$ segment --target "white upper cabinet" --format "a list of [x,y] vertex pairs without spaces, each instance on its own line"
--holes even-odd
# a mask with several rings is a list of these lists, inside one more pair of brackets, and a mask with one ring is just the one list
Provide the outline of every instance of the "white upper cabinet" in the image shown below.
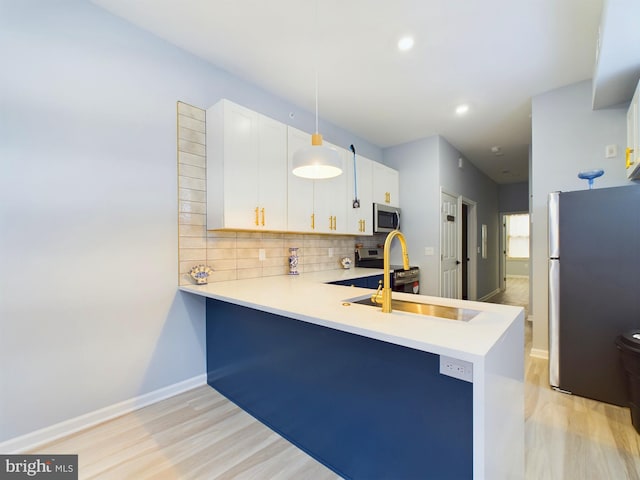
[[636,179],[640,178],[640,82],[639,82],[628,110],[627,117],[627,146],[625,154],[626,156],[626,169],[628,178],[632,179]]
[[373,203],[378,203],[396,207],[400,207],[399,194],[399,172],[381,163],[373,162]]
[[[347,204],[347,212],[348,224],[347,233],[358,235],[372,235],[373,231],[372,227],[373,221],[373,166],[374,162],[364,157],[356,155],[355,163],[356,167],[354,175],[354,162],[352,152],[348,151],[347,154],[348,158],[346,170],[349,196],[349,200]],[[359,208],[353,208],[353,203],[356,198],[356,189],[359,202]]]
[[207,229],[265,230],[286,231],[287,207],[287,140],[286,125],[226,100],[222,100],[207,110]]
[[[345,173],[332,179],[314,180],[297,177],[291,171],[293,154],[298,150],[311,145],[311,135],[289,126],[288,131],[288,212],[287,216],[288,224],[288,231],[338,234],[347,232],[347,181]],[[323,142],[326,145],[336,149],[341,156],[344,170],[345,157],[345,150]]]
[[[311,135],[227,100],[222,100],[207,110],[206,120],[207,138],[207,230],[239,230],[364,235],[372,235],[373,203],[380,203],[399,208],[399,196],[398,171],[357,155],[355,177],[352,152],[326,142],[326,145],[337,150],[342,160],[343,174],[331,179],[313,180],[297,177],[291,173],[293,153],[311,144]],[[356,193],[355,179],[360,208],[352,208]]]

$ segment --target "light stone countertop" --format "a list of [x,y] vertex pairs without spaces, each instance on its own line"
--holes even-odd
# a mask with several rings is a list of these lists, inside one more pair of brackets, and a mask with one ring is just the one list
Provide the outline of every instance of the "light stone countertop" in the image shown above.
[[395,311],[386,315],[377,307],[348,303],[349,299],[360,299],[372,295],[373,291],[369,289],[326,284],[328,282],[381,274],[383,270],[373,269],[353,268],[346,270],[335,270],[301,274],[297,276],[278,276],[214,283],[202,286],[193,285],[179,287],[182,291],[228,302],[355,334],[441,355],[445,355],[476,363],[483,360],[493,346],[497,344],[514,322],[524,322],[524,308],[518,307],[393,292],[393,298],[475,310],[481,312],[467,322]]

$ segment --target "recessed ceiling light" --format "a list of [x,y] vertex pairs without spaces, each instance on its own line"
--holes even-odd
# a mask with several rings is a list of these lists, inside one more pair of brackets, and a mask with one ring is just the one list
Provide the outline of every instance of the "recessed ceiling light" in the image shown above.
[[495,153],[496,153],[500,152],[501,148],[500,146],[492,146],[491,149],[492,152]]
[[467,113],[469,109],[469,106],[466,104],[462,104],[458,106],[455,111],[457,115],[463,115]]
[[413,38],[409,36],[405,36],[398,41],[398,49],[401,51],[407,51],[411,49],[414,45],[414,40]]

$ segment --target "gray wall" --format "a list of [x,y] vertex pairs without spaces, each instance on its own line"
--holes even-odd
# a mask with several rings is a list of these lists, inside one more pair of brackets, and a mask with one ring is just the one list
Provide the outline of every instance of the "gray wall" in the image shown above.
[[508,259],[506,262],[506,275],[508,276],[529,277],[529,271],[530,259]]
[[441,173],[440,178],[442,187],[449,192],[458,194],[477,203],[477,245],[481,246],[481,225],[486,224],[488,233],[487,238],[487,259],[477,256],[477,298],[482,298],[498,289],[499,271],[499,250],[500,226],[498,211],[498,189],[496,183],[480,171],[470,162],[464,160],[462,169],[458,167],[461,153],[450,144],[441,136],[439,144],[440,150]]
[[[593,111],[591,107],[592,95],[591,81],[585,81],[535,96],[532,101],[532,163],[531,168],[532,198],[531,202],[532,238],[531,260],[532,264],[532,297],[534,317],[533,330],[533,351],[543,355],[548,351],[548,298],[547,197],[549,192],[580,190],[587,188],[586,181],[577,177],[578,171],[603,168],[606,174],[595,181],[595,189],[629,184],[625,173],[624,150],[626,143],[626,112],[628,106]],[[618,157],[611,159],[604,159],[605,145],[616,144],[618,148]]]
[[[440,197],[439,182],[438,137],[433,136],[424,139],[385,149],[383,153],[385,163],[399,171],[400,195],[402,214],[402,230],[406,238],[411,264],[419,266],[421,273],[421,293],[428,295],[439,295],[439,225],[440,221],[439,210]],[[401,263],[398,246],[394,243],[392,252],[394,263]],[[434,255],[425,255],[425,247],[433,247]]]
[[[205,373],[204,300],[177,292],[176,100],[207,108],[223,96],[304,130],[312,131],[315,117],[129,24],[85,1],[1,1],[0,46],[3,69],[0,79],[0,219],[0,366],[0,442],[10,439]],[[347,148],[353,142],[361,154],[380,161],[381,150],[335,126],[320,123],[325,139]],[[294,122],[287,114],[296,111]]]
[[[463,169],[458,168],[458,159],[462,155],[440,135],[405,144],[384,149],[384,162],[400,172],[401,203],[403,218],[402,229],[407,239],[411,263],[421,267],[421,292],[428,295],[439,295],[440,251],[440,191],[441,187],[447,192],[462,196],[477,203],[478,245],[480,245],[480,226],[487,223],[489,233],[488,258],[483,260],[478,255],[477,282],[477,296],[480,298],[498,289],[498,246],[499,238],[498,197],[496,184],[465,159]],[[425,247],[432,247],[435,255],[425,255]],[[394,254],[399,253],[396,246]],[[398,255],[393,261],[400,260]]]
[[529,212],[529,186],[528,182],[521,182],[523,183],[505,184],[498,185],[498,195],[499,211],[502,213],[525,212]]

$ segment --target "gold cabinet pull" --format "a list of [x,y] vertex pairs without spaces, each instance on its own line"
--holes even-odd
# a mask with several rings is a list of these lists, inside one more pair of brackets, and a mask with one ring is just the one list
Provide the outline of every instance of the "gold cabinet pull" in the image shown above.
[[329,229],[332,230],[333,230],[333,216],[330,216],[329,219]]
[[265,208],[262,208],[261,211],[261,225],[264,226],[265,226]]
[[635,163],[634,162],[632,159],[631,161],[631,153],[635,152],[634,151],[634,149],[629,147],[625,149],[626,168],[628,168]]
[[257,206],[255,209],[255,225],[258,226],[259,224],[259,209]]
[[385,192],[385,201],[386,203],[390,203],[391,199],[390,201],[390,192]]
[[366,230],[366,221],[364,218],[362,221],[362,232],[365,232]]
[[315,229],[315,214],[311,214],[311,229]]
[[333,229],[334,231],[337,230],[337,218],[335,215],[333,218]]

